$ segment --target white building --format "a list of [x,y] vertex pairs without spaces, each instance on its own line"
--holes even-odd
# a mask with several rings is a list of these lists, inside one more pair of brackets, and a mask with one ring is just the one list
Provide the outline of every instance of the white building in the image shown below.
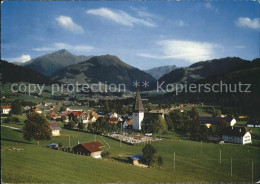
[[50,123],[50,127],[52,132],[52,136],[59,136],[60,135],[60,131],[61,129],[58,124],[57,124],[53,122],[54,123]]
[[9,114],[11,110],[11,106],[1,106],[2,114]]
[[224,141],[225,142],[241,144],[250,144],[252,143],[251,134],[249,131],[249,129],[245,127],[239,127],[229,126],[231,127],[227,127],[223,132],[222,138]]
[[142,102],[142,101],[139,90],[137,88],[136,96],[133,108],[133,129],[136,130],[141,130],[141,122],[143,121],[144,117],[144,108]]

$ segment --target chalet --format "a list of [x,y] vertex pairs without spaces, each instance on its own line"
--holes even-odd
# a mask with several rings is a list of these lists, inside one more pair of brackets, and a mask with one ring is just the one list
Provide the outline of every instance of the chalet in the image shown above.
[[61,129],[57,123],[51,122],[53,123],[48,124],[50,125],[50,128],[52,132],[52,136],[59,136],[60,135],[60,131]]
[[68,111],[69,121],[72,119],[79,117],[85,112],[81,111]]
[[225,121],[229,123],[229,126],[234,126],[236,124],[236,120],[234,118],[230,117],[220,118],[222,117],[200,117],[200,122],[201,124],[205,124],[208,128],[212,125],[219,125],[217,124],[221,121]]
[[240,144],[250,144],[252,143],[250,131],[248,128],[244,127],[239,127],[229,126],[224,130],[222,134],[222,138],[224,141],[225,142]]
[[94,142],[93,142],[78,144],[77,146],[73,147],[73,152],[78,154],[90,156],[94,158],[98,158],[98,159],[102,158],[101,155],[102,151],[102,147],[104,147],[104,145],[98,141]]
[[1,106],[2,114],[9,114],[11,110],[11,106]]
[[97,120],[99,116],[95,111],[92,110],[88,113],[84,115],[86,116],[82,117],[83,124],[84,123],[93,123],[97,121],[95,120]]

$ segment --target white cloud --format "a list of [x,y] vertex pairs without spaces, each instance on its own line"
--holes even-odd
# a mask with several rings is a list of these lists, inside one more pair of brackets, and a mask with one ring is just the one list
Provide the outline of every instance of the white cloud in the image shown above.
[[59,26],[65,30],[75,33],[83,33],[84,31],[82,27],[73,22],[72,18],[68,16],[60,16],[56,18],[56,20]]
[[30,55],[22,55],[22,56],[15,58],[6,58],[4,59],[10,62],[22,62],[23,63],[27,61],[31,60],[31,59]]
[[216,57],[216,49],[221,47],[220,45],[212,43],[204,42],[189,41],[183,40],[164,40],[157,42],[157,44],[159,46],[159,50],[160,54],[154,55],[156,54],[145,53],[141,53],[137,54],[138,56],[156,59],[178,59],[187,61],[191,63],[197,62],[200,61],[212,59]]
[[98,9],[91,9],[86,11],[87,15],[88,14],[99,16],[117,23],[122,25],[127,26],[133,27],[135,23],[136,24],[139,24],[144,25],[150,27],[155,27],[156,25],[149,21],[142,19],[136,18],[130,15],[125,12],[120,10],[114,11],[110,10],[112,9],[104,8],[100,8]]
[[240,17],[236,20],[235,24],[240,27],[245,27],[253,29],[260,29],[260,19],[258,18],[253,19],[251,20],[250,18],[244,17]]
[[76,52],[88,52],[94,49],[94,47],[87,45],[71,45],[66,43],[58,42],[59,43],[55,43],[46,47],[34,48],[31,50],[38,51],[54,51],[62,49],[64,49]]

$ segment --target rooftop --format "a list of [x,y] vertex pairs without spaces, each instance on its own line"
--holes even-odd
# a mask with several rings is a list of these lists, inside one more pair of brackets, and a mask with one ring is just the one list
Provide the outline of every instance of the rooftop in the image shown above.
[[53,122],[49,124],[52,131],[53,130],[61,130],[60,126],[56,123]]
[[143,108],[142,100],[140,94],[139,89],[137,89],[136,96],[133,108],[133,111],[137,112],[140,111],[144,111],[144,106]]

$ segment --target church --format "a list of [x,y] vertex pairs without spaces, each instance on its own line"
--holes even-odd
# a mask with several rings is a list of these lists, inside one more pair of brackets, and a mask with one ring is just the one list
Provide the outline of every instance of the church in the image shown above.
[[134,103],[133,110],[133,129],[136,130],[141,130],[141,124],[144,118],[144,108],[142,102],[142,100],[140,94],[139,89],[137,89],[136,96]]

